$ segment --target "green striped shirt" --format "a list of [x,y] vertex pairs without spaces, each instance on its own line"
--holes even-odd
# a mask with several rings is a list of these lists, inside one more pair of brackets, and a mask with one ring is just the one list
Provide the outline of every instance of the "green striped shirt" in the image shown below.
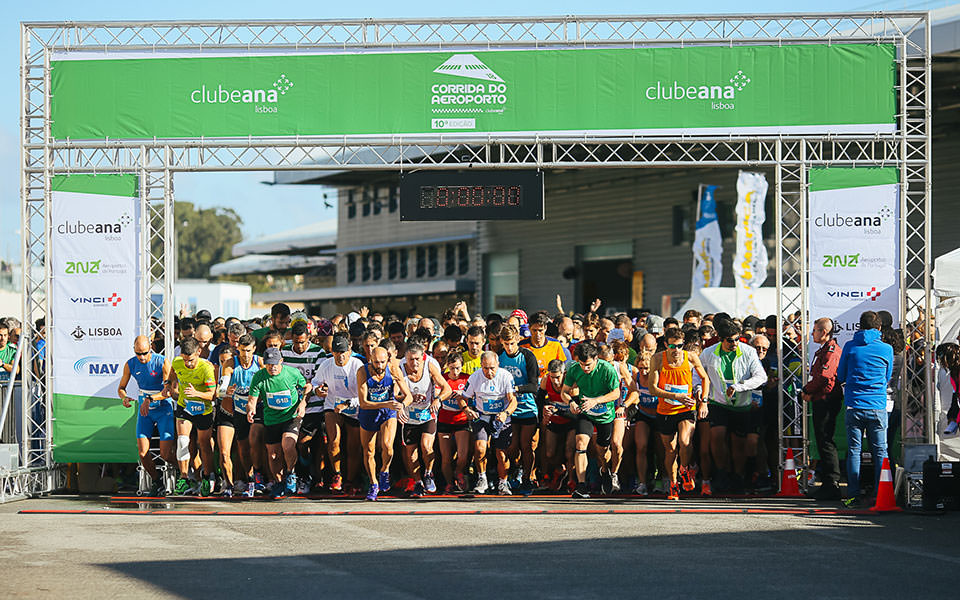
[[320,361],[328,356],[321,346],[311,343],[308,347],[305,352],[299,354],[293,351],[292,344],[288,343],[282,347],[281,352],[284,364],[298,370],[307,382],[311,381]]

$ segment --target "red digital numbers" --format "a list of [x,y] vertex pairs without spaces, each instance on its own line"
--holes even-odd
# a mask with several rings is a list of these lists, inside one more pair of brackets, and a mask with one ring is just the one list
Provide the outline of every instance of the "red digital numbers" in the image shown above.
[[522,202],[522,186],[513,186],[491,185],[489,186],[423,186],[420,190],[420,208],[437,208],[474,207],[478,208],[489,207],[520,207]]

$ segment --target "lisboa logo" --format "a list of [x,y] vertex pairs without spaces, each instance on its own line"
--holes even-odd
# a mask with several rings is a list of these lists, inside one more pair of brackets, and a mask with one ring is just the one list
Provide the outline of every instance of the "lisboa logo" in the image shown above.
[[233,88],[220,84],[208,86],[204,84],[190,92],[189,99],[194,104],[233,104],[254,105],[254,113],[277,113],[280,96],[285,96],[294,87],[294,83],[285,73],[281,73],[278,79],[265,88]]
[[694,84],[675,80],[671,82],[658,81],[646,89],[645,95],[648,100],[655,101],[674,101],[711,100],[711,110],[731,110],[735,108],[736,93],[743,91],[753,80],[740,69],[725,81],[717,82],[710,84]]

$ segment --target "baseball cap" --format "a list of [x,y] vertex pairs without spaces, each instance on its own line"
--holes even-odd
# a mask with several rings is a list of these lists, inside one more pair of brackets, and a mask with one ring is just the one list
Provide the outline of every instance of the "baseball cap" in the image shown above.
[[346,336],[338,335],[333,338],[331,350],[334,352],[346,352],[350,350],[350,341]]
[[646,330],[647,328],[648,333],[655,334],[663,333],[664,329],[664,318],[657,315],[650,315],[647,318]]
[[618,328],[614,328],[607,335],[606,341],[608,344],[619,340],[625,340],[624,331]]
[[359,337],[363,335],[367,328],[361,322],[355,322],[350,325],[349,329],[349,333],[351,337]]
[[317,335],[322,336],[329,336],[333,335],[333,324],[330,320],[326,319],[321,319],[317,324]]
[[309,322],[307,314],[303,311],[295,311],[291,316],[291,325],[300,321]]
[[515,309],[510,316],[513,317],[518,317],[522,324],[528,323],[528,318],[526,312],[521,309]]
[[267,365],[275,365],[280,364],[282,357],[280,350],[276,348],[267,348],[264,353],[264,363]]
[[209,310],[204,309],[199,311],[195,315],[195,319],[200,320],[212,320],[212,316]]

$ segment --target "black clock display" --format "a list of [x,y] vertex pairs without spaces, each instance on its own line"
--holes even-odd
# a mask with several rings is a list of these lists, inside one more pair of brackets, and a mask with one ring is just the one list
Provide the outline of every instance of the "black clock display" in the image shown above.
[[529,171],[501,170],[497,171],[440,172],[434,171],[424,171],[402,175],[400,186],[400,221],[520,220],[543,220],[543,172]]

